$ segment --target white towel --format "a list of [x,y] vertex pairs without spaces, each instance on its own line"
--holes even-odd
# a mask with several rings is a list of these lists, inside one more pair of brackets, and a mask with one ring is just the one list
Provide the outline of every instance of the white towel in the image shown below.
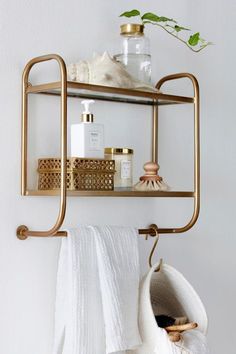
[[82,227],[68,231],[68,237],[62,241],[58,267],[56,302],[55,311],[55,333],[53,354],[104,354],[124,352],[129,349],[133,349],[141,344],[138,328],[138,303],[139,269],[137,234],[136,229],[124,227]]

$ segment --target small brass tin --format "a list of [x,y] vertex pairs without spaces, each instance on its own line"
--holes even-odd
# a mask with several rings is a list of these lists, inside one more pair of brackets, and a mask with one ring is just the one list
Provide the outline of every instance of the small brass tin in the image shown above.
[[[71,157],[67,159],[67,190],[92,190],[96,191],[98,190],[102,191],[113,190],[114,186],[115,160],[80,158]],[[43,158],[38,160],[38,190],[55,190],[60,189],[61,181],[61,158]]]

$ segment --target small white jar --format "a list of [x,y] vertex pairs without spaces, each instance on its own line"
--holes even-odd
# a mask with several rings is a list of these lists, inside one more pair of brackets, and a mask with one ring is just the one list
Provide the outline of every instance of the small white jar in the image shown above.
[[117,188],[127,188],[132,187],[133,183],[133,150],[128,148],[105,148],[105,159],[111,160],[115,160],[115,167],[116,171],[114,177],[114,187]]

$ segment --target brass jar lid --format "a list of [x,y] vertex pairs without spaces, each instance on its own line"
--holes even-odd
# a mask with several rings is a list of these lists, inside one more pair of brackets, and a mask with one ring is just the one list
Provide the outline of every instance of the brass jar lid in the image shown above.
[[113,148],[109,147],[111,148],[105,148],[104,150],[105,154],[133,154],[133,149],[125,148]]
[[134,24],[128,23],[130,24],[124,24],[120,26],[121,32],[120,34],[125,36],[129,36],[136,35],[140,36],[144,35],[144,25],[140,24]]

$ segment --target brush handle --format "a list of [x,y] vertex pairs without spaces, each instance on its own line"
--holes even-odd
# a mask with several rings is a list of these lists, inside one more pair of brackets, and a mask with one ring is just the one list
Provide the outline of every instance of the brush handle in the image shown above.
[[159,165],[157,163],[153,162],[147,162],[149,163],[145,163],[144,167],[143,167],[145,171],[145,175],[140,177],[140,181],[148,181],[161,182],[163,178],[158,175]]
[[145,171],[145,175],[148,176],[156,176],[158,174],[159,166],[157,163],[153,162],[148,162],[146,163],[145,163],[143,167]]

